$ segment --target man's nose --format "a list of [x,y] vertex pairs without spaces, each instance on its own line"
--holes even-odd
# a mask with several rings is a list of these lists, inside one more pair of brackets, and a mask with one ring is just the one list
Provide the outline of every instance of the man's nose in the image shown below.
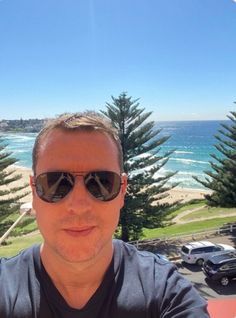
[[91,199],[90,195],[87,190],[84,183],[83,176],[77,176],[75,180],[75,183],[73,188],[69,194],[66,201],[68,211],[78,214],[85,213],[91,211]]

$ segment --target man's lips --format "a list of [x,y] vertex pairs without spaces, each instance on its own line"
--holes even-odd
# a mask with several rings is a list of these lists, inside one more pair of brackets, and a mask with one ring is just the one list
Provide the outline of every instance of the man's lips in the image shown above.
[[66,233],[67,234],[71,236],[77,237],[82,236],[86,236],[90,234],[95,228],[95,226],[86,226],[84,227],[73,227],[65,228],[64,230]]

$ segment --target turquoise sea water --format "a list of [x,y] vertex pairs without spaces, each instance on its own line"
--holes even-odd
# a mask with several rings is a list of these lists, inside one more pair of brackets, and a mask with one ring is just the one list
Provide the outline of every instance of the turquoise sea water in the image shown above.
[[[217,143],[217,142],[214,136],[221,127],[219,123],[227,123],[227,121],[191,121],[175,122],[158,122],[155,127],[163,129],[159,136],[170,135],[171,137],[161,148],[162,152],[168,151],[175,148],[175,150],[168,163],[161,169],[160,174],[163,174],[167,171],[178,171],[177,175],[171,180],[180,182],[180,187],[187,188],[202,188],[202,186],[193,179],[192,176],[198,176],[204,178],[204,170],[211,170],[209,160],[211,160],[210,154],[215,153],[219,156],[219,154],[213,145]],[[7,148],[18,161],[17,165],[30,168],[32,163],[31,156],[32,149],[36,134],[30,133],[4,133],[2,135],[8,145]]]

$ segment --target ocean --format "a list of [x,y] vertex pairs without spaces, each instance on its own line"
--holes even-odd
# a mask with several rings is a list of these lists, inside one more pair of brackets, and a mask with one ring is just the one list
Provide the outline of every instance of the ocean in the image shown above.
[[[179,182],[179,187],[198,189],[203,189],[203,186],[195,181],[191,176],[197,176],[201,178],[205,176],[204,171],[212,169],[209,162],[213,158],[209,155],[213,153],[220,157],[220,155],[213,145],[218,143],[214,136],[221,127],[220,123],[230,123],[230,121],[173,121],[169,122],[158,122],[155,127],[162,129],[162,130],[158,137],[167,136],[165,135],[171,136],[169,140],[161,146],[161,153],[175,149],[168,162],[160,171],[159,174],[162,175],[170,171],[179,171],[172,179],[171,182]],[[17,165],[29,168],[31,168],[32,164],[31,154],[36,134],[34,133],[1,133],[7,144],[7,150],[12,152],[12,156],[18,160]]]

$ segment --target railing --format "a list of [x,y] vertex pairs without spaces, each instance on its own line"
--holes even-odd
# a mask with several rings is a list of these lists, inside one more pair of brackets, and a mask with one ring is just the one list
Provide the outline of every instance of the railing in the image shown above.
[[23,218],[25,216],[33,211],[34,211],[32,207],[32,203],[30,202],[26,203],[25,203],[20,206],[20,215],[17,219],[10,227],[2,236],[0,239],[0,247],[3,242],[9,235],[10,233],[13,229]]
[[190,234],[184,234],[179,233],[175,235],[167,236],[169,237],[163,236],[158,238],[152,239],[146,239],[128,242],[132,244],[133,244],[138,248],[142,246],[143,245],[152,245],[167,244],[171,242],[175,242],[180,244],[187,241],[192,240],[196,240],[204,238],[207,238],[218,235],[223,235],[229,233],[233,233],[233,231],[236,231],[236,223],[234,224],[226,225],[219,228],[214,228],[208,229],[204,231],[195,232]]

